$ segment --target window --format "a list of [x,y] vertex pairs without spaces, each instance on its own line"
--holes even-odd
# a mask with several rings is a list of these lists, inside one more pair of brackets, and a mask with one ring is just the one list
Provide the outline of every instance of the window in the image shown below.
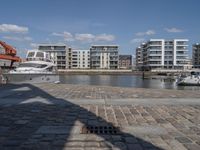
[[27,57],[34,57],[35,53],[36,52],[29,52]]
[[44,53],[40,52],[37,52],[36,57],[40,57],[44,58]]

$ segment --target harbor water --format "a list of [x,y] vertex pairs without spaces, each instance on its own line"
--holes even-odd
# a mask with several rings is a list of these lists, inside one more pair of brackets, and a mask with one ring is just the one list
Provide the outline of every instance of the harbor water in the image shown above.
[[176,85],[176,81],[170,78],[169,78],[162,76],[152,77],[144,78],[143,80],[142,76],[132,75],[60,75],[60,79],[61,83],[66,84],[72,84],[91,85],[102,85],[107,86],[126,87],[144,88],[163,89],[169,89],[188,90],[200,90],[200,87],[198,86],[178,86]]

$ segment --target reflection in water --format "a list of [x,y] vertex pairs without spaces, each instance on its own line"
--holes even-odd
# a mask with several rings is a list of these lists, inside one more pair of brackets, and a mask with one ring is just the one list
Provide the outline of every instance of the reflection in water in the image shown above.
[[176,81],[167,81],[159,79],[142,79],[142,77],[141,76],[129,75],[61,75],[60,78],[61,83],[72,84],[92,85],[105,85],[109,86],[126,87],[146,88],[165,89],[170,89],[189,90],[200,90],[200,87],[198,86],[177,86],[175,82]]

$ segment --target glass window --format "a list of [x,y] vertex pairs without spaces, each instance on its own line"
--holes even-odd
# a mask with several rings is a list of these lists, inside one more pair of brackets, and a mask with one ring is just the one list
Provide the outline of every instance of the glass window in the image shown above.
[[35,53],[36,52],[29,52],[27,57],[34,57]]
[[44,53],[40,52],[37,52],[36,57],[40,57],[44,58]]

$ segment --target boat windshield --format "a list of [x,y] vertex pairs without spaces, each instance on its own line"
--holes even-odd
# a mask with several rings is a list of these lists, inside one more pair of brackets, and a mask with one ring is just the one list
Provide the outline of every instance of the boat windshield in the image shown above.
[[200,75],[200,72],[196,72],[192,71],[191,74],[192,75]]
[[46,64],[42,64],[28,63],[21,63],[19,66],[20,68],[25,67],[29,67],[40,68],[44,68],[48,66]]
[[36,52],[29,52],[27,57],[34,57],[35,53]]

